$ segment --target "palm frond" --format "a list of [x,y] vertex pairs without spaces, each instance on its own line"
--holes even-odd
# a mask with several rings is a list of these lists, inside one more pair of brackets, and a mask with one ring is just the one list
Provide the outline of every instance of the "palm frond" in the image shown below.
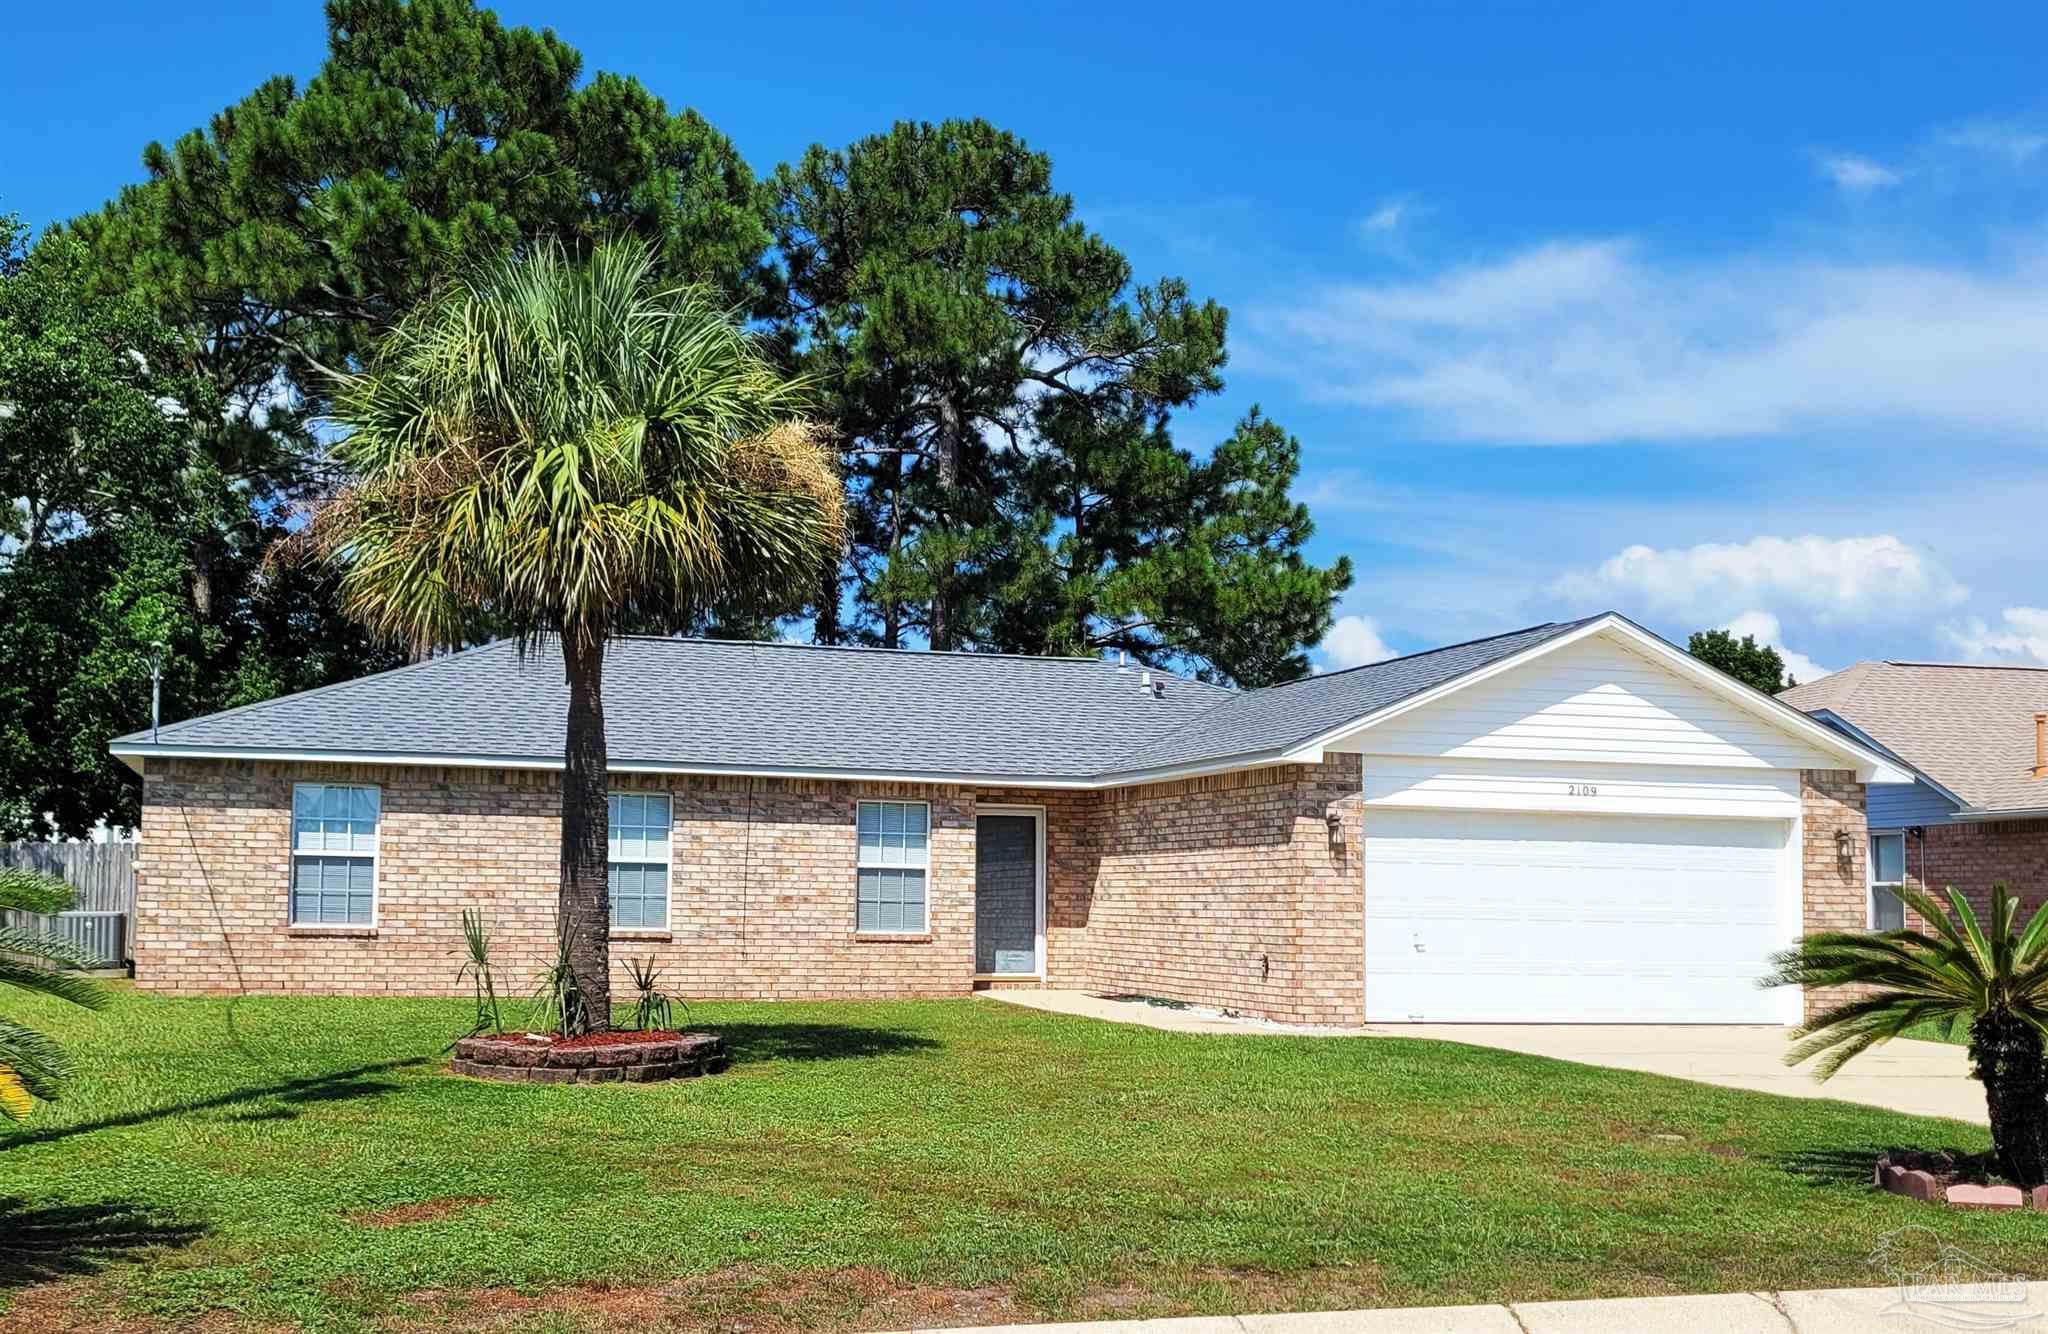
[[333,419],[347,433],[336,449],[354,484],[314,519],[316,550],[343,567],[342,594],[348,610],[378,633],[422,644],[449,642],[469,607],[487,606],[533,635],[603,636],[620,616],[685,625],[729,596],[796,598],[841,539],[844,499],[833,453],[802,417],[811,386],[785,377],[734,315],[695,288],[660,284],[648,249],[624,243],[600,246],[581,263],[551,244],[473,274],[403,320],[382,341],[366,369],[335,386]]
[[63,1081],[74,1072],[69,1058],[55,1042],[38,1032],[12,1020],[0,1018],[0,1066],[6,1067],[22,1087],[35,1098],[54,1101]]
[[73,888],[60,878],[26,868],[8,867],[0,869],[0,909],[46,915],[67,911],[75,905],[76,897]]
[[1862,1052],[1929,1022],[1951,1032],[1986,1015],[2006,1016],[2048,1035],[2048,929],[2040,912],[2016,930],[2019,904],[2006,885],[1995,885],[1987,911],[1981,917],[1967,899],[1951,887],[1947,907],[1909,886],[1902,895],[1929,930],[1814,933],[1775,957],[1765,984],[1848,989],[1855,993],[1797,1029],[1785,1060],[1794,1065],[1819,1057],[1815,1076],[1825,1081]]

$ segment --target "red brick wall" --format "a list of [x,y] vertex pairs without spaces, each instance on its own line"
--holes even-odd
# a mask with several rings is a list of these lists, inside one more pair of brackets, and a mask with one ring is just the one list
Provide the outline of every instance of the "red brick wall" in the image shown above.
[[[624,987],[626,959],[654,956],[670,991],[688,997],[833,997],[965,994],[973,983],[973,828],[978,801],[1046,807],[1049,984],[1132,991],[1216,1003],[1267,1018],[1355,1023],[1362,1010],[1362,898],[1358,886],[1357,762],[1349,760],[1108,792],[874,785],[768,779],[618,776],[614,787],[670,791],[674,804],[671,931],[615,936],[615,985]],[[557,778],[547,772],[170,760],[151,765],[146,785],[135,940],[138,980],[154,990],[459,993],[460,910],[481,907],[493,933],[502,991],[519,995],[551,951],[557,852]],[[288,927],[290,791],[294,781],[372,782],[383,790],[375,930]],[[929,936],[906,941],[855,934],[855,803],[863,797],[926,800],[932,805]],[[1324,820],[1332,804],[1346,812],[1335,841]]]
[[[1060,925],[1079,948],[1055,969],[1055,983],[1202,1002],[1257,1016],[1295,1022],[1358,1024],[1363,1014],[1363,896],[1358,846],[1359,767],[1355,756],[1321,765],[1277,767],[1100,793],[1095,833],[1089,839],[1093,892],[1068,904]],[[1344,820],[1333,839],[1325,815],[1334,805]]]
[[[558,782],[553,774],[516,771],[175,761],[150,766],[142,831],[135,945],[138,981],[153,989],[435,994],[460,991],[461,909],[481,907],[492,933],[504,991],[519,994],[551,952],[558,858]],[[613,787],[671,791],[675,802],[670,933],[625,933],[614,939],[615,986],[624,987],[626,959],[655,956],[673,993],[689,997],[822,997],[956,994],[967,989],[972,969],[973,794],[956,788],[699,778],[664,781],[619,775]],[[371,930],[288,927],[289,807],[293,781],[376,782],[382,791],[376,928]],[[858,937],[855,932],[855,802],[864,795],[931,802],[930,935],[914,939]]]
[[1905,858],[1908,881],[1946,905],[1946,888],[1955,887],[1980,912],[1987,910],[1993,885],[2003,880],[2021,900],[2020,922],[2048,899],[2048,821],[2005,821],[1925,826],[1924,838],[1905,837]]

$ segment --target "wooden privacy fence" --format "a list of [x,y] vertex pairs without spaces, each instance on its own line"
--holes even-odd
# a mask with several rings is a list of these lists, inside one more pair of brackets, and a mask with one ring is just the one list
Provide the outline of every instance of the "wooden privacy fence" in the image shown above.
[[78,897],[72,911],[52,916],[4,913],[1,917],[62,937],[109,967],[127,963],[135,899],[134,863],[139,847],[133,841],[97,843],[16,842],[0,845],[0,866],[32,869],[63,879],[73,887]]

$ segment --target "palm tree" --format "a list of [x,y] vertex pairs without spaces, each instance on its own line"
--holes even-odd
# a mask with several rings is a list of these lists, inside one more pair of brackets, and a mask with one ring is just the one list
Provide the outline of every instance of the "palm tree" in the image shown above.
[[523,646],[559,643],[569,692],[561,801],[559,924],[582,1009],[565,1020],[566,1032],[609,1027],[606,742],[602,690],[604,644],[624,625],[683,630],[732,600],[782,605],[806,593],[822,560],[839,549],[844,498],[833,459],[803,414],[806,385],[785,378],[734,317],[693,288],[662,284],[646,249],[621,242],[576,261],[555,246],[503,261],[437,294],[383,337],[363,371],[339,379],[331,417],[347,433],[335,452],[351,479],[307,526],[307,544],[340,566],[343,607],[369,628],[422,652],[459,643],[480,614],[510,628]]
[[[104,990],[70,970],[88,967],[94,962],[63,940],[44,936],[18,925],[0,925],[0,985],[57,998],[94,1010],[106,1003]],[[29,1117],[36,1099],[53,1100],[72,1070],[68,1057],[57,1044],[44,1035],[16,1021],[0,1017],[0,1115],[17,1122]],[[0,911],[50,915],[68,909],[75,900],[70,886],[53,877],[21,869],[0,869]]]
[[1973,1076],[1984,1084],[1994,1151],[2002,1175],[2028,1188],[2048,1180],[2048,1067],[2044,1067],[2044,1035],[2048,1035],[2048,911],[2037,910],[2022,929],[2014,929],[2019,903],[2003,882],[1993,886],[1988,923],[1981,923],[1968,902],[1952,887],[1947,891],[1953,911],[1911,887],[1901,893],[1907,904],[1933,931],[1820,932],[1776,956],[1767,985],[1854,988],[1852,996],[1824,1011],[1797,1030],[1786,1063],[1795,1064],[1825,1053],[1815,1076],[1825,1081],[1862,1052],[1926,1023],[1948,1036],[1966,1028]]

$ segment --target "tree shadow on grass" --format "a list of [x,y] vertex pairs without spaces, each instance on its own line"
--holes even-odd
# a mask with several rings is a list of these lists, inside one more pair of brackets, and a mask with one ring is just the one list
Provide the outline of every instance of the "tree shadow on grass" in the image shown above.
[[186,1246],[208,1231],[201,1224],[170,1218],[128,1201],[32,1206],[19,1197],[0,1197],[0,1290],[96,1274],[113,1263],[149,1248]]
[[[1883,1154],[1897,1147],[1871,1144],[1844,1148],[1798,1150],[1768,1156],[1766,1160],[1793,1176],[1817,1187],[1859,1186],[1872,1188],[1876,1161]],[[1980,1158],[1981,1152],[1948,1146],[1946,1151],[1965,1161]]]
[[227,1118],[238,1122],[294,1119],[305,1107],[378,1096],[397,1090],[399,1084],[375,1076],[429,1063],[430,1058],[423,1056],[373,1063],[347,1070],[233,1090],[218,1095],[160,1106],[49,1129],[25,1132],[0,1139],[0,1153],[33,1144],[46,1143],[96,1131],[133,1126],[239,1104],[274,1100],[283,1106],[254,1108]]
[[735,1065],[771,1061],[813,1061],[864,1058],[936,1049],[943,1045],[934,1039],[897,1030],[822,1023],[718,1023],[709,1028],[725,1038]]

